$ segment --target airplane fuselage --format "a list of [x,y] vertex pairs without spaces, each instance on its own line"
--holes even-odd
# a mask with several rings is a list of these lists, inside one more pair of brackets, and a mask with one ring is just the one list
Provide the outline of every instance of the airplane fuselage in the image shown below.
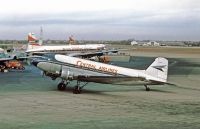
[[79,52],[83,52],[95,50],[97,51],[105,49],[105,45],[103,44],[88,44],[84,45],[68,45],[52,46],[48,46],[32,45],[28,45],[28,47],[26,53],[64,53]]
[[33,63],[33,64],[39,68],[44,71],[47,76],[56,77],[61,77],[62,79],[69,80],[77,80],[87,82],[105,83],[108,84],[118,84],[123,85],[121,84],[128,85],[140,85],[149,84],[153,85],[166,83],[165,82],[165,80],[150,75],[144,70],[139,70],[121,67],[110,65],[92,61],[71,57],[60,55],[56,55],[55,57],[57,61],[58,62],[46,61],[40,61]]

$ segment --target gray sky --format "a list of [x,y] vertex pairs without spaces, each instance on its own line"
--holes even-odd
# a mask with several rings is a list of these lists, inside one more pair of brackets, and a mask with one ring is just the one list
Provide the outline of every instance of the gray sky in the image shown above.
[[103,40],[117,40],[133,38],[138,39],[173,40],[200,40],[200,0],[5,0],[0,0],[0,39],[26,39],[27,33],[34,32],[38,37],[41,25],[43,28],[45,39],[67,39],[68,35],[73,35],[77,39],[83,39],[87,40],[91,39],[96,40],[102,39]]

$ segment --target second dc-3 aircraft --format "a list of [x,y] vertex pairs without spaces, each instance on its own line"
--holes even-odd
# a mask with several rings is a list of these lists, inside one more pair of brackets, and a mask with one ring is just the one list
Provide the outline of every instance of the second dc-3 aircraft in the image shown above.
[[[164,58],[160,57],[156,58],[154,62],[145,70],[142,70],[126,68],[112,65],[93,61],[88,60],[75,57],[65,56],[67,55],[61,55],[57,54],[56,56],[55,54],[55,61],[43,60],[33,60],[32,63],[34,65],[40,69],[44,72],[44,75],[51,77],[53,80],[57,78],[61,78],[63,80],[57,85],[58,90],[65,90],[66,86],[68,85],[70,81],[76,80],[77,82],[76,86],[74,88],[73,93],[77,94],[81,93],[82,88],[89,82],[101,83],[105,84],[109,84],[132,85],[141,85],[145,86],[146,90],[148,91],[151,89],[147,86],[150,85],[161,85],[167,83],[168,69],[168,60]],[[81,85],[81,82],[85,83]]]
[[[59,46],[61,45],[56,46],[48,45],[43,45],[41,40],[38,42],[37,38],[36,38],[34,33],[29,33],[28,36],[28,43],[26,53],[28,54],[37,55],[41,55],[49,53],[66,54],[72,54],[72,52],[74,56],[76,54],[78,55],[85,52],[91,51],[95,52],[100,51],[105,49],[107,47],[103,44],[73,44],[65,45]],[[70,40],[75,40],[71,38],[70,36]]]
[[[106,45],[102,44],[76,44],[72,43],[67,45],[58,45],[54,46],[50,45],[42,45],[43,40],[39,40],[39,43],[34,33],[29,33],[28,36],[28,43],[26,52],[28,57],[25,58],[32,58],[43,57],[54,54],[64,54],[70,56],[84,58],[88,58],[93,59],[91,58],[97,57],[97,61],[98,60],[101,62],[109,62],[109,61],[104,55],[116,53],[119,51],[114,49],[110,50],[106,50]],[[73,41],[74,43],[74,40],[71,36],[69,39],[69,43]]]

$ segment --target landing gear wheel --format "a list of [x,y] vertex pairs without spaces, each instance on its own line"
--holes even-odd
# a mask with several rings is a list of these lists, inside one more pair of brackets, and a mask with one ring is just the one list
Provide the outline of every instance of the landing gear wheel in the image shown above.
[[75,94],[80,94],[82,90],[81,91],[81,87],[77,86],[75,86],[73,92]]
[[146,91],[150,91],[150,88],[146,85],[144,85],[146,89]]
[[58,90],[60,91],[64,91],[66,87],[67,86],[63,83],[59,83],[57,87]]
[[148,87],[147,86],[146,91],[150,91],[150,88]]

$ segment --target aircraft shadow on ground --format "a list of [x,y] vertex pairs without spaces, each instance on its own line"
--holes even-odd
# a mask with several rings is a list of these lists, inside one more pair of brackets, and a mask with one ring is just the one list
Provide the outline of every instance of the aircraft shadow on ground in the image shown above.
[[[109,90],[111,89],[107,90],[101,90],[89,89],[85,88],[81,90],[83,91],[80,93],[86,94],[84,93],[88,94],[92,94],[105,95],[109,95],[109,93],[116,92],[153,92],[168,93],[175,93],[172,91],[167,91],[163,89],[164,90],[160,89],[152,88],[150,86],[151,90],[150,91],[146,91],[144,87],[143,89],[142,87],[140,88],[134,88],[126,89],[120,88],[122,89],[117,89]],[[74,87],[69,86],[63,91],[58,91],[58,90],[54,88],[53,91],[63,92],[72,93],[73,93],[73,91]]]
[[[90,90],[85,88],[83,89],[82,90],[81,94],[88,94],[99,95],[112,96],[117,96],[119,95],[114,95],[108,94],[108,91],[107,93],[104,91]],[[65,87],[67,88],[63,91],[60,91],[56,89],[53,89],[53,91],[62,92],[69,93],[73,93],[73,89],[75,88],[72,87]]]

